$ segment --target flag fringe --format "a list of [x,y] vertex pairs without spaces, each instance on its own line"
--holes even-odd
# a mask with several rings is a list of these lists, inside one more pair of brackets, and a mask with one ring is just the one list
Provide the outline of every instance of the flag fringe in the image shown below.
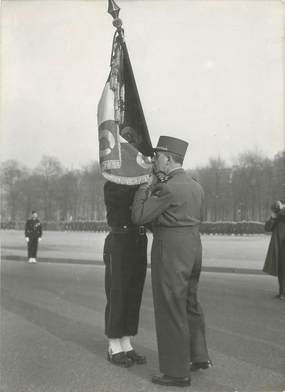
[[106,172],[102,172],[103,177],[111,182],[123,185],[140,185],[140,184],[148,182],[149,178],[149,175],[145,175],[138,177],[123,177],[111,174]]

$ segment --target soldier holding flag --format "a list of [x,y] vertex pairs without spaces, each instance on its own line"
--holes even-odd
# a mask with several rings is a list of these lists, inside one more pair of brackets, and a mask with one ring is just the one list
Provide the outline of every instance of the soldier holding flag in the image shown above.
[[107,357],[111,363],[124,367],[129,367],[135,363],[142,364],[146,363],[146,358],[136,352],[133,348],[131,340],[138,332],[139,314],[144,283],[146,274],[147,260],[147,239],[144,226],[136,226],[131,221],[131,207],[134,195],[137,187],[117,184],[107,181],[104,187],[104,197],[107,213],[107,221],[110,228],[110,232],[106,238],[104,248],[105,278],[105,287],[107,302],[105,310],[105,333],[108,338],[109,343]]
[[113,24],[117,29],[114,36],[111,60],[111,70],[98,106],[98,115],[100,158],[100,163],[102,174],[107,180],[104,186],[104,197],[107,213],[107,220],[110,230],[105,240],[104,251],[105,275],[105,289],[107,302],[105,310],[105,333],[108,339],[108,347],[107,358],[111,363],[123,367],[129,367],[135,363],[142,364],[146,363],[146,358],[134,350],[131,339],[138,333],[139,314],[147,264],[147,239],[144,226],[133,224],[131,220],[131,208],[134,195],[139,185],[148,179],[151,166],[151,162],[147,157],[152,154],[152,148],[137,89],[124,37],[121,20],[118,18],[119,8],[113,0],[109,0],[109,7],[108,11],[114,18]]

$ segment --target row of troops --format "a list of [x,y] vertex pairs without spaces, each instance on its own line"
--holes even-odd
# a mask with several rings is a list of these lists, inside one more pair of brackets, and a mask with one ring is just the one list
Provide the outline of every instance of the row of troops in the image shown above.
[[[146,363],[146,358],[133,348],[133,337],[138,333],[139,315],[147,266],[147,244],[146,227],[153,232],[153,240],[151,254],[151,276],[160,373],[152,378],[152,382],[160,385],[181,387],[190,385],[190,370],[206,369],[212,366],[207,347],[203,310],[197,298],[197,294],[202,262],[202,250],[199,228],[203,216],[204,193],[200,184],[185,173],[182,166],[188,143],[173,137],[161,136],[154,152],[153,163],[153,174],[148,182],[139,186],[120,185],[107,181],[104,186],[104,197],[107,214],[107,221],[110,231],[105,240],[104,249],[106,306],[105,311],[105,334],[108,339],[107,359],[113,364],[124,367]],[[285,204],[279,200],[273,207],[270,219],[266,222],[265,229],[272,232],[263,272],[278,276],[279,288],[278,298],[284,300],[285,290]],[[36,212],[33,210],[32,217],[26,223],[25,232],[28,248],[29,263],[36,263],[38,242],[42,236],[42,228]]]

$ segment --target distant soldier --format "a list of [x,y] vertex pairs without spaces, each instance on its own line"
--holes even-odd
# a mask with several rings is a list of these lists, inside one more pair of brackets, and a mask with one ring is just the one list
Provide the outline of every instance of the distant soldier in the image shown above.
[[278,277],[279,288],[279,292],[275,297],[283,301],[285,298],[285,200],[279,200],[272,204],[271,209],[272,213],[270,218],[266,221],[265,226],[265,230],[272,233],[271,238],[268,249],[265,262],[263,269],[264,272],[274,276]]
[[28,262],[31,263],[36,263],[37,252],[38,246],[38,241],[40,241],[42,236],[42,227],[40,222],[38,218],[38,215],[36,211],[32,211],[32,215],[30,219],[27,220],[25,227],[25,235],[27,243],[28,257]]

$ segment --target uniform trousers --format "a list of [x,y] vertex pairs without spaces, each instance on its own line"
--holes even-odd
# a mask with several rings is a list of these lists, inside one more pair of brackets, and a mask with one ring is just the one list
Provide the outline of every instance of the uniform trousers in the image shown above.
[[27,244],[28,254],[28,258],[36,258],[37,254],[38,244],[38,237],[29,237],[29,240]]
[[141,235],[133,231],[121,234],[115,233],[109,233],[105,240],[104,251],[105,275],[105,290],[107,301],[105,312],[105,333],[108,338],[120,338],[124,336],[134,336],[138,333],[139,314],[146,273],[147,263],[147,238],[145,234]]
[[200,235],[197,229],[185,227],[171,228],[155,227],[153,232],[154,236],[152,248],[151,261],[152,282],[155,318],[160,370],[163,374],[174,377],[189,377],[189,362],[205,362],[209,360],[205,332],[205,323],[202,309],[197,298],[197,292],[202,260],[202,249]]

